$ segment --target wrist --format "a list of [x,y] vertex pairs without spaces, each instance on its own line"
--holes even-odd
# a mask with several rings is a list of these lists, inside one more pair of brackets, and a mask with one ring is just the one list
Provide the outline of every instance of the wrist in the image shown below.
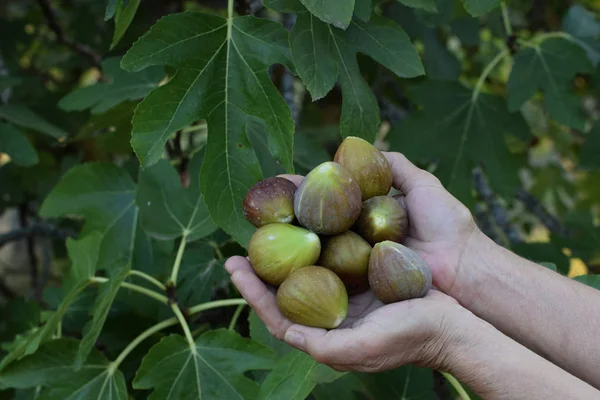
[[495,272],[490,269],[487,260],[501,257],[504,249],[493,241],[478,228],[476,227],[468,239],[459,261],[454,284],[448,294],[454,298],[462,305],[471,310],[471,306],[483,300],[482,289],[484,292],[484,284],[492,277]]

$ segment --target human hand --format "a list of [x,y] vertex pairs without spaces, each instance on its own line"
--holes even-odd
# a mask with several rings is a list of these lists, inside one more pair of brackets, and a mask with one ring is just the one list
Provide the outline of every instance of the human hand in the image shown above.
[[409,221],[409,232],[403,244],[415,251],[421,256],[431,269],[434,286],[443,292],[453,297],[458,298],[455,294],[466,291],[468,279],[463,279],[469,271],[460,271],[461,260],[467,249],[470,242],[481,233],[475,222],[469,209],[448,192],[434,175],[417,167],[402,154],[394,152],[383,152],[391,165],[393,174],[393,187],[404,194]]
[[257,276],[246,258],[235,256],[226,261],[225,267],[242,295],[275,337],[308,354],[320,363],[328,365],[338,371],[378,372],[409,364],[438,369],[445,369],[445,363],[460,344],[466,320],[473,316],[450,297],[436,290],[431,290],[426,297],[385,305],[378,301],[371,290],[365,293],[349,298],[348,316],[340,327],[329,331],[295,324],[284,317],[277,307],[275,294]]

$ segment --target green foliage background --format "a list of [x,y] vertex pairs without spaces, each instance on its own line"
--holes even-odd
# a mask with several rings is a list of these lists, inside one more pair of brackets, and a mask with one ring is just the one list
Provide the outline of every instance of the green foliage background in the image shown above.
[[482,229],[498,243],[526,257],[599,289],[600,251],[600,126],[599,122],[600,3],[595,1],[401,0],[364,0],[164,1],[148,0],[68,1],[30,0],[0,4],[0,209],[18,211],[21,225],[0,236],[0,247],[24,242],[30,279],[28,290],[13,289],[7,268],[0,269],[0,399],[384,399],[445,399],[456,394],[436,371],[407,366],[379,374],[338,373],[273,338],[228,281],[222,265],[230,255],[242,255],[254,228],[244,219],[240,205],[247,190],[259,180],[284,172],[304,174],[331,156],[344,136],[361,136],[385,150],[400,151],[423,168],[431,170],[453,194],[470,207]]

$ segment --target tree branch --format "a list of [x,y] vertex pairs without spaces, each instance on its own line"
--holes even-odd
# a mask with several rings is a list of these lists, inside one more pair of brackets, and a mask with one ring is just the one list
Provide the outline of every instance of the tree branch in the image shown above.
[[517,191],[516,198],[520,200],[530,212],[536,216],[544,226],[545,226],[554,234],[561,236],[567,236],[570,234],[569,230],[564,227],[557,218],[552,215],[542,204],[539,200],[523,188],[521,188]]
[[40,223],[33,224],[26,227],[8,232],[0,235],[0,248],[10,242],[38,236],[48,236],[63,239],[70,237],[74,237],[75,233],[68,230],[56,228],[57,227],[47,223],[40,222]]
[[479,197],[484,201],[498,226],[504,233],[507,237],[510,243],[519,243],[523,241],[520,233],[515,226],[511,223],[506,210],[492,190],[484,176],[482,171],[476,167],[473,171],[474,186]]
[[56,14],[49,2],[49,0],[37,0],[42,10],[42,12],[47,21],[49,27],[56,35],[58,40],[80,54],[91,60],[95,65],[99,65],[102,59],[102,56],[94,50],[88,46],[77,42],[66,34],[58,23],[58,19]]

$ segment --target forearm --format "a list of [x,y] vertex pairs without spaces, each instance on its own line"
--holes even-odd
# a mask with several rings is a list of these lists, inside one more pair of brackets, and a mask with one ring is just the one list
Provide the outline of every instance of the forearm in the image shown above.
[[600,372],[597,368],[600,363],[600,348],[597,344],[597,334],[600,330],[600,292],[551,271],[537,264],[530,262],[499,246],[483,235],[479,235],[469,244],[461,263],[458,278],[469,276],[456,285],[456,293],[452,294],[467,308],[511,337],[578,377],[600,388]]
[[464,328],[465,335],[449,354],[445,362],[446,370],[468,386],[484,399],[489,400],[509,399],[514,400],[525,399],[529,400],[544,399],[600,399],[600,392],[583,381],[576,378],[503,334],[484,321],[478,320]]

